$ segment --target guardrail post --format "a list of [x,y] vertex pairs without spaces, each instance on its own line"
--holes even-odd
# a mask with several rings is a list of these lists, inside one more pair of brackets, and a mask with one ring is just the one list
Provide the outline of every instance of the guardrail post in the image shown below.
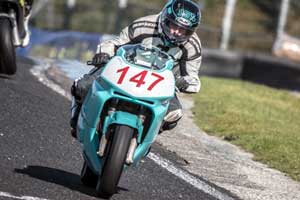
[[125,14],[128,2],[128,0],[118,0],[118,7],[116,19],[115,28],[115,33],[116,33],[120,32],[122,27],[121,28],[122,23],[120,22],[122,22],[122,18],[124,15]]
[[277,29],[277,38],[281,38],[282,34],[283,35],[287,19],[289,10],[289,6],[290,0],[282,0],[281,3],[280,15]]
[[225,14],[223,20],[222,32],[222,36],[220,48],[223,50],[227,50],[229,45],[231,30],[233,18],[234,17],[235,7],[237,1],[235,0],[226,0],[226,7]]

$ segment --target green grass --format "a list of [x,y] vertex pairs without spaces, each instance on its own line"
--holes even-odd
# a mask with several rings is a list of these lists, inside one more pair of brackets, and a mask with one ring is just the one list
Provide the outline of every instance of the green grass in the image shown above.
[[201,92],[193,96],[195,101],[195,106],[193,109],[195,116],[195,121],[201,129],[210,134],[219,136],[241,147],[255,155],[255,159],[283,172],[289,175],[295,180],[300,181],[300,98],[292,95],[287,91],[274,89],[256,84],[234,80],[211,78],[205,77],[201,79],[202,85]]

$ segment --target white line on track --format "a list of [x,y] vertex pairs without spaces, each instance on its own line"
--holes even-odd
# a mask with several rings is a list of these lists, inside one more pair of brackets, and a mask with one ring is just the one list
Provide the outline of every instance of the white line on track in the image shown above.
[[170,160],[165,159],[158,155],[153,153],[149,153],[147,158],[149,158],[157,164],[165,169],[174,175],[188,183],[198,189],[220,200],[233,200],[233,198],[227,195],[220,192],[203,181],[191,175],[185,171],[177,168],[174,164],[169,161]]
[[0,197],[13,198],[13,199],[26,200],[49,200],[47,199],[42,198],[27,196],[22,196],[18,197],[20,196],[15,196],[9,193],[3,192],[0,191]]
[[[149,158],[157,164],[165,169],[169,172],[188,183],[191,185],[207,194],[220,200],[234,200],[233,198],[217,190],[203,181],[191,175],[185,171],[177,168],[174,164],[158,155],[153,153],[149,153],[147,158]],[[31,69],[32,74],[33,74],[38,77],[39,81],[41,82],[58,93],[70,100],[70,95],[65,91],[58,85],[54,83],[45,76],[43,72],[47,67],[40,66],[36,66]]]

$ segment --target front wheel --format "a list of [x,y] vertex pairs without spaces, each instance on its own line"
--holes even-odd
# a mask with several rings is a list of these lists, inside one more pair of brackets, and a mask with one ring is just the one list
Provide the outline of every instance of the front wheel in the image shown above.
[[133,136],[133,132],[134,132],[133,128],[123,125],[116,126],[112,141],[112,144],[110,148],[101,174],[99,177],[96,189],[98,195],[104,197],[109,197],[115,193],[120,178],[122,173],[130,142]]
[[16,65],[16,58],[15,49],[12,38],[12,27],[10,22],[9,19],[5,18],[0,18],[0,73],[5,74],[12,75],[16,73],[17,66]]

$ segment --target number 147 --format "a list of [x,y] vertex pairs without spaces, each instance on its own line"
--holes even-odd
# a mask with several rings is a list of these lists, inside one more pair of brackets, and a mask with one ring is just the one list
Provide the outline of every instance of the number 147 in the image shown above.
[[[146,76],[148,75],[149,71],[145,70],[133,76],[128,80],[131,82],[132,82],[136,83],[136,87],[140,87],[145,84],[146,84],[145,79]],[[158,74],[151,72],[151,76],[156,79],[154,79],[154,80],[147,89],[149,91],[151,91],[157,84],[163,80],[164,80],[164,77],[163,77]],[[122,84],[127,73],[130,67],[128,66],[129,67],[122,68],[118,70],[117,69],[117,73],[121,73],[121,74],[118,80],[117,84]]]

